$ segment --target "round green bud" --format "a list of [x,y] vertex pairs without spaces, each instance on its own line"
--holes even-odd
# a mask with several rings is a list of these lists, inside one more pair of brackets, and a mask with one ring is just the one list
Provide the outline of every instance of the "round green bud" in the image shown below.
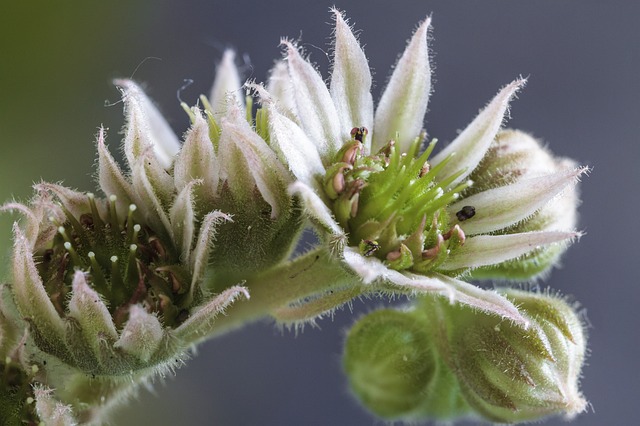
[[343,363],[352,389],[362,404],[377,415],[387,419],[407,418],[422,405],[426,390],[433,378],[436,366],[435,356],[429,336],[425,330],[425,325],[408,313],[387,309],[374,312],[360,319],[350,331],[347,337]]

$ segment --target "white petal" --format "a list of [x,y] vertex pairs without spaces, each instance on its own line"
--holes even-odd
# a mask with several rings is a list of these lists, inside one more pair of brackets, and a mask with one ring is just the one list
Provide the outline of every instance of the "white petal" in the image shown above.
[[[370,92],[372,81],[367,59],[359,43],[341,14],[337,9],[332,9],[335,16],[335,38],[334,61],[331,75],[330,92],[341,123],[340,136],[345,141],[350,139],[350,128],[363,126],[373,132],[373,100]],[[370,152],[371,133],[366,140],[367,145],[365,152]]]
[[211,106],[213,110],[212,112],[217,121],[226,112],[229,102],[234,102],[240,106],[244,106],[244,93],[239,72],[235,64],[235,52],[228,48],[224,53],[221,62],[217,67],[214,81],[209,98]]
[[42,182],[33,186],[38,191],[49,191],[56,196],[64,208],[72,214],[75,218],[79,218],[81,215],[90,211],[89,200],[86,193],[82,193],[60,185],[44,182]]
[[130,165],[134,163],[137,156],[145,149],[146,145],[151,145],[157,158],[165,168],[169,168],[173,161],[174,157],[180,149],[180,142],[168,123],[153,103],[132,80],[116,80],[115,84],[122,88],[127,120],[127,124],[125,133],[124,150]]
[[193,180],[185,186],[179,194],[170,210],[170,219],[176,246],[181,253],[180,260],[186,264],[189,264],[189,259],[191,252],[191,247],[195,230],[195,220],[193,192],[193,186],[196,184],[201,184],[201,181]]
[[129,309],[129,318],[122,331],[119,339],[113,346],[117,348],[121,348],[124,352],[135,356],[144,362],[149,361],[153,355],[158,349],[164,336],[164,332],[161,324],[156,316],[147,312],[142,306],[136,305],[131,305]]
[[418,294],[431,293],[448,297],[451,303],[463,303],[486,312],[498,315],[524,325],[528,324],[527,320],[522,317],[515,306],[505,298],[492,291],[488,291],[458,280],[438,274],[434,277],[400,272],[387,268],[380,260],[374,257],[366,257],[361,255],[356,248],[348,247],[344,249],[344,258],[349,267],[360,276],[366,285],[378,280],[388,281],[394,284],[408,289]]
[[251,128],[237,107],[231,109],[221,122],[222,131],[219,143],[219,152],[222,177],[226,179],[232,192],[238,194],[248,199],[253,197],[253,183],[257,187],[262,197],[271,207],[271,219],[277,217],[280,212],[281,205],[288,203],[288,197],[286,197],[285,186],[292,178],[277,157],[275,153],[259,135]]
[[155,232],[163,233],[166,237],[171,237],[172,232],[170,222],[160,199],[148,177],[147,168],[147,163],[150,155],[147,151],[133,166],[132,175],[133,188],[136,195],[136,205],[146,221],[151,225]]
[[543,231],[491,236],[482,235],[466,239],[465,245],[452,252],[443,264],[439,268],[443,270],[453,270],[493,265],[522,256],[544,245],[567,241],[579,237],[578,232]]
[[292,119],[297,116],[294,91],[286,62],[278,60],[270,71],[267,86],[267,91],[277,103],[279,108],[284,111],[285,115]]
[[478,165],[496,136],[508,111],[509,102],[519,89],[525,84],[526,80],[518,79],[503,88],[466,128],[457,136],[455,140],[433,158],[432,165],[437,165],[451,154],[455,154],[441,170],[437,177],[441,181],[458,172],[464,170],[462,174],[450,184],[450,188],[465,179]]
[[571,170],[566,170],[549,175],[528,179],[520,180],[513,184],[477,193],[450,206],[448,210],[453,220],[455,212],[459,211],[464,206],[474,206],[476,212],[474,216],[459,224],[467,235],[492,232],[513,225],[528,217],[541,208],[570,185],[576,183],[580,175],[586,172],[586,168]]
[[200,283],[204,276],[209,259],[209,255],[217,230],[217,226],[226,221],[232,223],[232,217],[219,211],[214,211],[207,214],[203,219],[197,239],[195,247],[191,256],[192,280],[189,297],[191,301],[196,288]]
[[413,35],[397,64],[376,110],[372,151],[376,152],[390,140],[395,140],[397,131],[400,137],[396,141],[401,152],[406,152],[413,141],[421,132],[431,90],[431,73],[428,48],[427,37],[431,19],[427,18],[418,28]]
[[12,287],[15,298],[15,302],[22,316],[30,319],[37,331],[54,347],[64,346],[65,326],[49,297],[44,287],[35,264],[29,243],[16,222],[13,227],[14,237],[13,264],[12,262],[13,280]]
[[100,187],[102,191],[108,197],[114,194],[117,198],[118,214],[125,214],[129,206],[135,199],[132,193],[133,189],[131,185],[121,171],[117,163],[110,153],[105,144],[105,132],[101,127],[98,139],[98,178]]
[[341,140],[340,122],[337,112],[330,94],[321,76],[309,62],[302,58],[297,48],[287,41],[282,41],[287,49],[287,58],[291,80],[295,95],[297,112],[304,130],[316,145],[324,164],[328,164],[334,155],[346,141]]
[[487,313],[494,314],[511,321],[528,329],[530,323],[508,299],[492,290],[486,290],[471,284],[444,275],[434,274],[434,278],[440,280],[451,288],[454,292],[451,303],[462,303]]
[[216,317],[241,296],[248,300],[250,295],[245,287],[238,286],[234,286],[225,290],[195,312],[183,323],[175,330],[175,335],[182,340],[191,344],[204,338],[214,330]]
[[195,121],[186,136],[185,142],[181,150],[176,159],[174,170],[174,175],[176,187],[180,191],[193,180],[200,179],[202,180],[201,192],[205,194],[208,200],[213,200],[217,194],[219,179],[219,172],[220,166],[214,150],[213,144],[210,139],[209,134],[209,126],[199,111],[195,111]]
[[337,239],[342,240],[346,238],[344,231],[335,220],[332,213],[323,201],[312,188],[302,182],[298,181],[289,186],[289,193],[292,195],[297,195],[301,198],[306,213],[316,225],[320,226],[324,232],[332,236]]
[[78,270],[74,274],[72,285],[72,295],[68,307],[70,316],[76,319],[80,325],[85,339],[92,347],[97,355],[100,353],[100,341],[105,338],[109,339],[113,342],[118,339],[118,335],[110,313],[100,295],[87,284],[84,273]]
[[268,110],[270,144],[296,178],[308,185],[319,188],[319,183],[316,177],[324,176],[325,170],[317,150],[314,144],[297,124],[281,113],[279,106],[265,89],[258,85],[248,85],[259,94],[261,102]]

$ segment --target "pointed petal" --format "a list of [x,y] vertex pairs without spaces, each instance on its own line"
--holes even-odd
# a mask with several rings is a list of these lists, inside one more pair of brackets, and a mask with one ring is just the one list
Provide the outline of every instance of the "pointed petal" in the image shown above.
[[431,73],[427,39],[431,21],[430,17],[423,21],[413,35],[397,64],[376,110],[374,129],[374,137],[372,152],[376,152],[390,140],[396,140],[396,132],[400,135],[396,142],[402,152],[407,152],[410,145],[421,132],[431,90]]
[[98,155],[98,178],[100,187],[103,193],[108,197],[114,194],[117,198],[118,214],[125,214],[126,210],[133,201],[134,203],[133,189],[129,182],[121,171],[117,163],[110,153],[105,144],[105,129],[101,127],[99,134],[97,143]]
[[494,265],[526,254],[542,246],[554,243],[569,241],[580,236],[577,232],[543,231],[501,235],[482,235],[466,239],[465,245],[453,251],[439,268],[443,270],[454,270],[468,268],[472,268],[489,265]]
[[145,158],[151,155],[147,153],[144,157],[141,157],[133,167],[132,174],[133,188],[137,198],[136,205],[146,221],[151,225],[156,232],[162,233],[166,236],[171,236],[171,227],[170,222],[160,199],[156,193],[155,189],[148,178],[146,166],[147,162]]
[[177,197],[170,211],[170,220],[176,245],[181,254],[180,258],[185,264],[189,264],[192,243],[195,230],[195,219],[193,193],[193,186],[202,182],[193,180],[186,186],[185,186]]
[[124,149],[129,164],[133,165],[137,157],[149,146],[153,146],[154,153],[164,168],[170,168],[174,157],[180,149],[180,144],[179,140],[167,122],[157,108],[137,84],[130,80],[117,80],[113,82],[122,89],[125,106],[125,113],[127,117],[127,123],[125,132]]
[[320,188],[316,176],[324,176],[325,170],[317,150],[313,143],[299,126],[280,112],[279,107],[267,91],[261,85],[248,85],[259,94],[261,103],[268,109],[270,144],[296,178],[308,185]]
[[452,289],[454,293],[452,294],[451,303],[462,303],[487,313],[494,314],[511,321],[527,329],[530,323],[507,298],[492,290],[486,290],[460,280],[443,275],[435,274],[434,279],[440,280]]
[[25,234],[28,241],[31,246],[35,245],[40,229],[40,224],[41,220],[37,216],[29,207],[23,204],[15,202],[9,202],[0,206],[0,212],[20,212],[26,219]]
[[114,343],[118,338],[118,335],[110,313],[100,295],[87,284],[84,273],[78,270],[74,274],[72,285],[72,296],[68,304],[69,315],[77,320],[81,327],[83,336],[88,343],[94,350],[95,354],[100,354],[101,341],[107,339]]
[[200,189],[207,196],[208,200],[213,200],[217,194],[219,178],[219,172],[220,166],[215,153],[213,145],[209,137],[209,128],[207,122],[202,116],[200,112],[195,110],[195,122],[188,132],[183,146],[176,159],[174,170],[175,185],[180,192],[193,180],[202,179],[202,185]]
[[206,304],[193,313],[190,317],[175,330],[175,335],[185,342],[192,343],[203,339],[213,331],[216,317],[241,296],[248,300],[249,298],[249,292],[245,287],[239,286],[233,286],[223,291]]
[[144,362],[149,361],[156,351],[157,351],[164,336],[164,332],[161,324],[156,316],[147,312],[141,305],[131,305],[129,309],[129,318],[122,331],[120,337],[113,346],[117,348],[121,348],[124,352],[135,356]]
[[209,98],[214,116],[217,121],[227,111],[228,103],[233,102],[240,106],[244,106],[244,93],[239,72],[235,64],[235,52],[228,48],[224,53],[221,62],[217,67],[214,81]]
[[76,218],[80,217],[81,215],[90,211],[89,200],[86,193],[79,192],[63,186],[45,182],[41,182],[41,183],[34,185],[34,189],[39,192],[46,191],[53,193],[64,207],[67,210]]
[[347,247],[344,251],[344,259],[348,266],[359,275],[365,284],[369,284],[378,280],[390,282],[398,286],[404,287],[418,294],[431,293],[448,297],[451,303],[463,303],[484,311],[498,315],[524,325],[528,323],[519,313],[516,307],[505,298],[494,292],[485,290],[459,280],[440,275],[434,277],[418,275],[410,273],[403,273],[387,268],[378,258],[362,256],[354,247]]
[[217,226],[226,221],[233,222],[231,216],[218,211],[214,211],[207,214],[203,219],[197,239],[196,244],[191,256],[192,281],[190,291],[190,298],[192,298],[195,290],[204,276],[209,259],[209,255],[217,230]]
[[333,155],[337,152],[345,141],[341,140],[340,121],[337,112],[330,94],[322,78],[313,66],[301,56],[297,48],[291,43],[283,40],[282,44],[286,46],[286,58],[288,63],[290,75],[296,101],[297,112],[304,130],[316,145],[324,164],[328,164],[332,160]]
[[548,175],[529,179],[522,179],[513,184],[477,193],[450,206],[448,210],[451,217],[455,219],[455,212],[459,211],[463,206],[473,206],[476,212],[474,216],[460,224],[464,231],[468,235],[492,232],[515,224],[528,217],[545,205],[569,186],[576,183],[581,174],[586,173],[587,167],[571,170],[566,170]]
[[249,199],[253,197],[254,190],[253,185],[255,184],[264,200],[271,206],[271,219],[276,218],[279,214],[282,206],[288,204],[288,199],[286,195],[285,186],[292,178],[277,157],[275,153],[259,135],[251,128],[238,108],[232,108],[222,120],[221,126],[222,131],[219,143],[219,150],[220,162],[222,167],[221,174],[227,181],[232,192],[243,198]]
[[505,116],[508,112],[509,103],[519,89],[523,87],[526,80],[518,79],[503,88],[466,128],[457,136],[455,140],[433,158],[432,165],[437,165],[450,155],[455,154],[441,170],[437,177],[441,181],[463,169],[465,171],[449,185],[451,187],[462,181],[473,171],[483,158],[487,150],[499,131]]
[[12,269],[13,273],[13,291],[15,298],[15,302],[22,316],[28,318],[40,335],[55,347],[63,345],[65,333],[64,323],[54,306],[45,289],[34,262],[29,243],[16,222],[13,227],[14,237],[14,249]]
[[292,195],[298,195],[301,199],[306,213],[314,223],[322,229],[322,231],[336,239],[343,240],[346,238],[344,231],[336,221],[333,216],[332,212],[328,208],[324,202],[312,188],[302,182],[296,182],[289,186],[289,193]]
[[74,426],[78,424],[73,415],[72,407],[63,404],[52,396],[53,391],[39,384],[38,384],[33,387],[36,411],[40,419],[46,419],[46,426]]
[[[372,81],[367,59],[358,41],[340,12],[335,8],[331,10],[335,15],[335,41],[333,69],[331,74],[330,91],[341,124],[340,133],[341,139],[345,141],[350,140],[350,128],[363,126],[373,132],[373,100],[370,92]],[[365,152],[370,152],[370,142],[372,134],[368,136]]]
[[267,91],[277,103],[279,108],[291,119],[297,116],[294,91],[286,62],[278,60],[270,71],[267,86]]

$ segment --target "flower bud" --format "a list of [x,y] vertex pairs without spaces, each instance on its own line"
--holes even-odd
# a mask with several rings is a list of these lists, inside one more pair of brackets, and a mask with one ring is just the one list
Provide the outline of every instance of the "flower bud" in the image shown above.
[[441,328],[434,333],[439,353],[456,376],[465,399],[475,412],[490,421],[510,423],[532,421],[551,415],[563,414],[570,419],[585,409],[586,402],[578,388],[578,381],[586,350],[586,342],[582,324],[576,312],[563,299],[545,294],[506,290],[504,295],[518,305],[522,314],[531,321],[528,329],[503,321],[499,317],[476,312],[460,305],[452,305],[437,299],[422,299],[417,309],[433,322],[433,328]]
[[430,338],[421,324],[405,313],[388,309],[377,311],[362,318],[349,332],[346,343],[343,364],[353,391],[363,404],[377,415],[389,419],[405,418],[419,408],[436,371],[436,361]]
[[[529,204],[528,213],[523,219],[502,230],[496,230],[498,235],[545,231],[571,231],[575,229],[577,221],[578,192],[575,184],[580,176],[586,169],[577,169],[574,161],[564,158],[556,158],[538,141],[526,133],[515,130],[506,130],[499,132],[481,164],[470,177],[474,180],[474,186],[465,192],[464,199],[452,207],[452,211],[464,203],[473,204],[483,191],[496,194],[503,188],[518,186],[528,189],[531,193],[527,195],[527,202],[521,203],[521,208]],[[475,269],[471,274],[476,278],[484,278],[529,279],[548,270],[557,263],[559,258],[569,245],[568,241],[542,246],[523,256],[494,265]],[[477,218],[465,223],[467,230],[474,234],[477,227],[482,227]],[[543,191],[538,191],[540,195],[535,194],[535,186],[546,189],[547,195],[543,195]],[[495,212],[487,212],[496,217]],[[555,180],[547,178],[557,176]]]

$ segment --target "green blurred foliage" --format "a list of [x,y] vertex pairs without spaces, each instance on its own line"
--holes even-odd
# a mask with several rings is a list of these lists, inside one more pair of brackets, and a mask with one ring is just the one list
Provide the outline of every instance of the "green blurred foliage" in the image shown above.
[[[0,203],[13,198],[25,202],[32,196],[31,184],[42,179],[49,181],[64,181],[67,185],[84,190],[93,190],[94,137],[101,123],[115,127],[110,133],[110,143],[115,146],[121,137],[117,133],[122,123],[120,105],[105,107],[105,100],[119,100],[119,95],[110,84],[111,77],[131,74],[136,64],[147,55],[144,48],[146,31],[153,16],[154,9],[148,9],[150,1],[127,2],[123,1],[93,2],[50,1],[34,2],[5,1],[0,7],[0,131]],[[19,216],[4,214],[0,216],[0,251],[2,260],[8,259],[11,245],[10,224]],[[0,276],[5,277],[8,262],[0,262]]]

